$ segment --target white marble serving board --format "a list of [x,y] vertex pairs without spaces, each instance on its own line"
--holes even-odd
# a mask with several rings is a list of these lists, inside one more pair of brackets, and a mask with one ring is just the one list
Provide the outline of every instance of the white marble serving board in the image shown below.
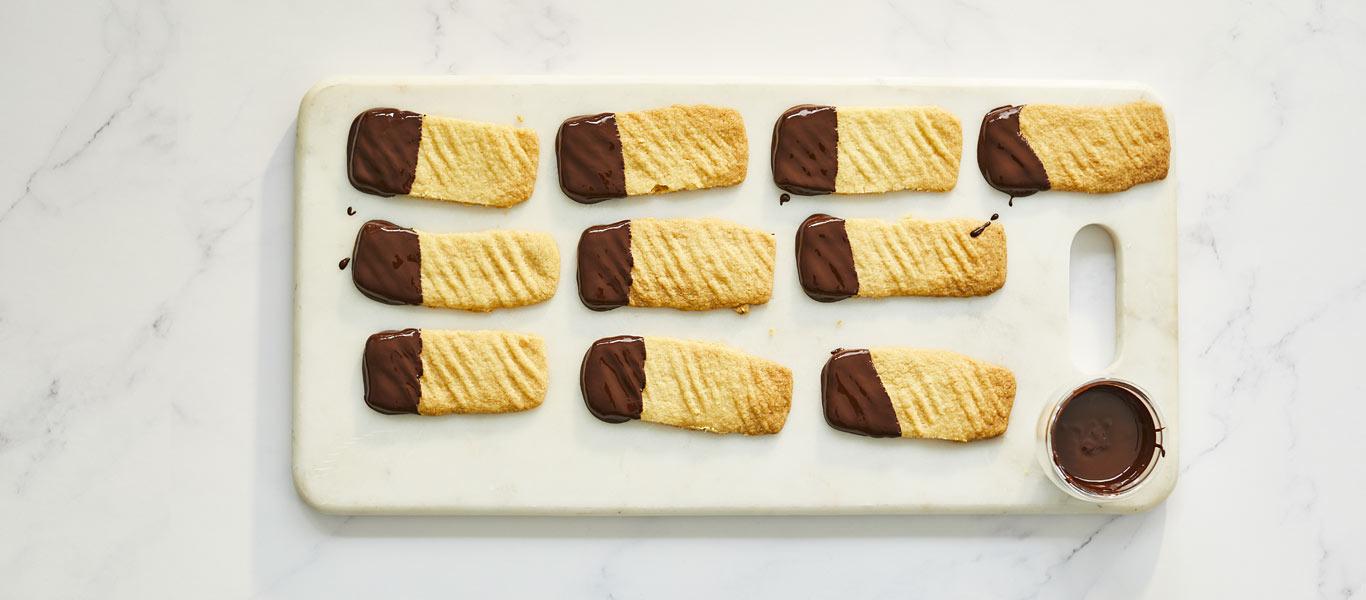
[[[306,94],[299,112],[296,171],[296,224],[294,478],[301,497],[322,512],[350,514],[729,514],[1134,512],[1153,507],[1169,494],[1177,479],[1178,401],[1175,176],[1112,196],[1048,192],[1014,202],[987,186],[975,165],[976,139],[981,116],[999,105],[1038,102],[1096,104],[1156,98],[1138,85],[1052,82],[1025,85],[972,81],[864,80],[741,81],[495,78],[330,79]],[[1078,229],[1096,223],[1110,229],[1116,244],[1117,359],[1103,371],[1144,385],[1165,412],[1167,456],[1140,494],[1102,507],[1073,500],[1049,483],[1038,461],[1035,425],[1042,407],[1059,388],[1102,373],[1077,371],[1069,356],[1069,248]],[[772,437],[721,436],[638,422],[613,425],[596,420],[585,410],[577,382],[581,356],[593,340],[622,333],[715,340],[789,366],[794,373],[794,397],[786,428]],[[778,259],[773,300],[743,316],[727,310],[702,313],[625,308],[598,314],[580,305],[575,284],[575,244],[584,227],[630,218],[705,216],[728,218],[776,234]],[[900,298],[817,303],[804,296],[796,280],[793,240],[797,225],[815,211],[848,217],[986,218],[997,212],[1008,236],[1009,274],[1005,287],[991,296],[971,299]],[[963,121],[964,153],[957,188],[949,193],[798,197],[780,206],[767,156],[774,119],[799,102],[841,105],[941,105]],[[893,345],[950,349],[1007,366],[1017,375],[1018,392],[1009,428],[1001,438],[965,444],[923,440],[873,439],[831,430],[821,416],[819,372],[832,348]],[[553,141],[562,119],[584,113],[637,110],[673,103],[708,103],[738,108],[745,120],[751,146],[748,178],[735,187],[577,205],[558,188]],[[350,254],[356,231],[367,219],[383,219],[429,231],[450,232],[499,228],[549,231],[558,242],[562,261],[559,291],[547,304],[486,314],[383,305],[362,297],[338,262]],[[530,127],[541,136],[540,168],[533,198],[511,209],[492,209],[403,197],[385,198],[360,193],[348,184],[344,156],[349,123],[359,111],[378,106]],[[360,366],[363,341],[373,332],[404,327],[514,330],[545,336],[550,364],[550,389],[543,407],[517,415],[431,417],[380,415],[363,404]]]

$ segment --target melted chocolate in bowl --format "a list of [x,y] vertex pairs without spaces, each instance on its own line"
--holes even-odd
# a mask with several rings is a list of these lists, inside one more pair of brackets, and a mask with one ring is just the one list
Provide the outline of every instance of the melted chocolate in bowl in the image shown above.
[[1064,480],[1088,494],[1111,496],[1130,490],[1145,478],[1157,460],[1165,454],[1160,441],[1160,420],[1144,395],[1136,389],[1118,382],[1100,381],[1084,385],[1072,393],[1061,405],[1050,431],[1052,457]]

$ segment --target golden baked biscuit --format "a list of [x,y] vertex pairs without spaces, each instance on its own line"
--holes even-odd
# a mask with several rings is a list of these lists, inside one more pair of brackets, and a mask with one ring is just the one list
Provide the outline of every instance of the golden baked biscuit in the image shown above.
[[412,304],[484,312],[500,308],[523,306],[543,302],[554,295],[558,282],[560,262],[557,246],[549,233],[497,230],[474,233],[434,233],[404,228],[385,221],[372,220],[361,226],[354,248],[351,265],[354,284],[362,293],[379,301],[392,304]]
[[952,190],[956,186],[962,149],[962,129],[957,117],[938,106],[859,107],[811,105],[799,105],[783,113],[775,124],[771,158],[775,184],[784,190],[801,195],[878,193],[905,190],[941,192]]
[[937,106],[888,108],[839,107],[837,111],[839,140],[835,192],[841,194],[875,193],[905,190],[944,192],[952,190],[956,185],[962,148],[961,124],[956,116]]
[[851,297],[924,296],[968,297],[991,294],[1004,285],[1007,273],[1007,249],[1005,232],[999,224],[963,219],[928,221],[907,217],[896,221],[872,219],[840,219],[822,213],[808,218],[799,228],[796,240],[798,276],[804,291],[815,300],[829,302]]
[[523,411],[538,407],[545,398],[548,380],[548,371],[544,342],[539,336],[497,331],[460,331],[407,329],[376,333],[367,340],[362,363],[366,403],[375,410],[387,414],[412,413],[427,415],[439,415],[455,413],[497,413]]
[[748,163],[748,141],[741,115],[733,109],[706,105],[675,105],[646,111],[597,114],[574,117],[565,121],[557,134],[556,149],[561,188],[567,196],[582,203],[593,203],[612,198],[737,185],[745,179]]
[[979,167],[990,185],[1017,198],[1046,190],[1104,193],[1120,192],[1143,183],[1164,179],[1169,171],[1170,145],[1168,126],[1162,106],[1151,102],[1141,101],[1111,106],[1082,106],[1043,104],[999,107],[984,117],[978,145]]
[[784,426],[791,404],[792,382],[790,370],[776,363],[748,355],[720,344],[656,337],[619,336],[596,341],[586,354],[581,369],[581,385],[586,405],[594,416],[611,424],[634,419],[709,432],[754,435],[777,433]]
[[590,227],[582,234],[578,248],[578,280],[580,295],[585,305],[596,310],[607,310],[621,306],[666,307],[692,311],[731,308],[743,313],[752,305],[767,303],[772,294],[776,243],[772,234],[719,219],[650,219],[646,218]]
[[402,194],[431,199],[499,207],[509,206],[528,200],[534,188],[538,158],[539,144],[537,134],[530,129],[421,114],[390,108],[379,108],[363,112],[353,121],[347,147],[348,176],[353,186],[362,191],[383,196]]
[[1007,429],[1016,391],[1016,379],[1010,370],[949,351],[902,348],[875,348],[871,350],[841,349],[834,352],[822,371],[822,395],[824,412],[829,426],[842,431],[875,437],[931,438],[963,442],[1000,436]]
[[415,180],[410,194],[419,197],[501,207],[511,206],[529,199],[534,188],[538,158],[538,139],[536,133],[529,129],[430,116],[423,119],[423,141],[419,149]]

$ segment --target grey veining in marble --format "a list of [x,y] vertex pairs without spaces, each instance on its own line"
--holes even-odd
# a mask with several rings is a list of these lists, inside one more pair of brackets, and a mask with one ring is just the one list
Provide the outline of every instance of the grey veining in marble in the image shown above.
[[[0,562],[0,597],[268,597],[492,593],[565,597],[825,596],[888,597],[1358,597],[1366,593],[1365,455],[1366,385],[1359,377],[1366,331],[1366,251],[1357,230],[1366,212],[1359,190],[1366,125],[1366,6],[1359,2],[1162,1],[1121,6],[1062,2],[1043,7],[1001,2],[788,2],[780,9],[726,1],[573,3],[555,0],[363,3],[16,0],[0,20],[0,110]],[[293,493],[289,475],[293,120],[301,94],[326,75],[445,74],[900,76],[1138,80],[1162,92],[1170,111],[1180,172],[1183,476],[1172,498],[1156,511],[1130,517],[555,519],[332,518],[312,514]]]

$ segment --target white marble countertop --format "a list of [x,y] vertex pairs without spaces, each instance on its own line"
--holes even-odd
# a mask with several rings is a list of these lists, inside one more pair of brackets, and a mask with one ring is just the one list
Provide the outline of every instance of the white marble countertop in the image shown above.
[[[875,597],[1348,597],[1366,593],[1365,436],[1350,428],[1366,419],[1366,384],[1352,377],[1366,332],[1366,249],[1354,230],[1366,213],[1359,191],[1366,123],[1366,6],[1358,2],[1154,2],[1128,12],[1072,1],[1046,9],[1005,2],[894,3],[793,1],[777,10],[706,0],[655,6],[633,1],[587,9],[559,1],[362,3],[19,0],[0,22],[0,110],[0,520],[0,597],[263,597],[481,595],[560,597],[834,596]],[[1150,513],[1121,517],[486,518],[340,518],[316,515],[296,497],[290,479],[292,180],[295,111],[302,93],[323,76],[449,73],[692,76],[894,76],[1133,80],[1150,84],[1167,100],[1180,179],[1183,477],[1169,501]]]

